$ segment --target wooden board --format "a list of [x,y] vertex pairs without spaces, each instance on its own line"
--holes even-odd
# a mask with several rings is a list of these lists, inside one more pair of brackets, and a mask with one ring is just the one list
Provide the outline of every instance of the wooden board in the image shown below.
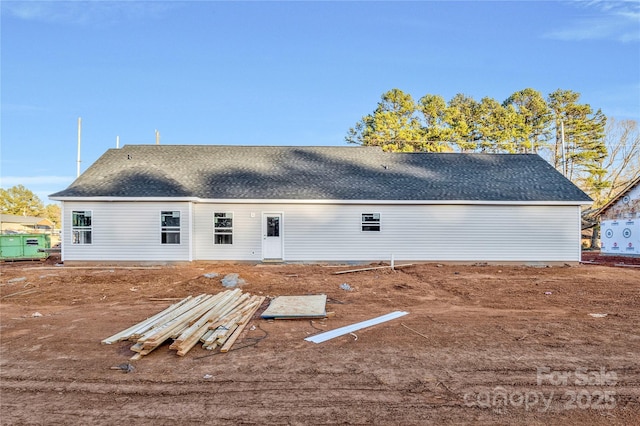
[[262,313],[261,317],[265,319],[286,319],[315,318],[324,318],[326,315],[326,304],[327,296],[323,294],[319,295],[289,296],[280,296],[273,299],[267,309]]

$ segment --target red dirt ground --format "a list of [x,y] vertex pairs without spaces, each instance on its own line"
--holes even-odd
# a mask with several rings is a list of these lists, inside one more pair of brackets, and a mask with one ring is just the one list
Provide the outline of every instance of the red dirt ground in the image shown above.
[[620,256],[604,255],[597,251],[585,251],[582,255],[582,260],[584,263],[604,265],[611,266],[619,266],[623,267],[626,265],[640,265],[640,257]]
[[[399,424],[403,425],[442,424],[639,424],[640,406],[640,268],[593,265],[546,267],[424,264],[335,275],[336,271],[356,268],[352,266],[302,265],[195,264],[144,269],[127,269],[107,266],[88,269],[54,266],[55,261],[1,264],[0,293],[0,423],[4,425],[133,424]],[[101,346],[100,341],[167,307],[170,302],[152,300],[223,291],[219,278],[203,277],[209,272],[241,274],[244,292],[267,296],[327,293],[327,310],[336,314],[325,320],[290,320],[266,321],[255,317],[232,351],[225,354],[203,350],[199,345],[182,358],[166,345],[137,361],[130,361],[135,370],[127,373],[110,368],[129,362],[131,341]],[[410,312],[406,316],[318,344],[305,341],[304,337],[382,315],[399,309]],[[341,290],[342,283],[348,283],[354,291]]]

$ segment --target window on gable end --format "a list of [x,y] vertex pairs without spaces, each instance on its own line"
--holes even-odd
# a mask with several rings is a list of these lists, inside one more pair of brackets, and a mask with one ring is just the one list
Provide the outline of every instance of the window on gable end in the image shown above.
[[72,244],[87,245],[92,244],[92,211],[72,211]]

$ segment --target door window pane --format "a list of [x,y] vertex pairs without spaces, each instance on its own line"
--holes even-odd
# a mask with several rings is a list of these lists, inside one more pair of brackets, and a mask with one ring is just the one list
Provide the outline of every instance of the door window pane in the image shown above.
[[270,237],[279,237],[280,232],[279,227],[280,218],[276,216],[274,217],[267,217],[267,236]]

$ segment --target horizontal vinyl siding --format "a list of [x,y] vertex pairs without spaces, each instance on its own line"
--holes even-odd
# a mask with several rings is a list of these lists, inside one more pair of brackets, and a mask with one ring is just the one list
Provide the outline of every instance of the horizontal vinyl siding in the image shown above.
[[[230,260],[261,261],[261,256],[261,212],[264,206],[245,204],[194,204],[194,259],[199,260]],[[233,244],[214,244],[214,213],[233,213]]]
[[[389,206],[356,206],[333,213],[326,212],[325,218],[318,226],[305,229],[303,225],[311,223],[309,211],[301,215],[287,214],[285,222],[286,236],[285,243],[288,260],[384,260],[390,258],[421,261],[430,260],[475,261],[576,261],[579,251],[579,232],[577,207],[499,206],[404,206],[400,208]],[[360,231],[360,213],[381,213],[381,229],[380,233]]]
[[[356,261],[389,260],[392,255],[398,260],[431,261],[511,261],[519,262],[579,261],[579,206],[433,205],[398,206],[382,205],[271,204],[267,206],[256,204],[202,204],[195,205],[195,245],[194,258],[201,260],[261,260],[262,212],[283,213],[284,261]],[[234,212],[234,245],[213,245],[213,212]],[[381,232],[361,232],[361,213],[381,213]]]
[[[74,261],[186,261],[191,260],[190,255],[190,204],[185,202],[173,203],[151,202],[63,202],[63,233],[62,237],[63,253],[63,260]],[[72,244],[72,211],[92,210],[92,244],[88,245]],[[181,211],[181,229],[180,244],[161,244],[160,211]]]
[[[418,257],[412,257],[410,249],[398,254],[398,258],[470,261],[579,261],[579,207],[526,206],[438,206],[428,208],[420,218],[415,220],[416,226],[411,228],[412,219],[404,216],[398,223],[397,235],[406,235],[406,240],[417,249]],[[397,237],[394,242],[396,247],[399,242]]]

